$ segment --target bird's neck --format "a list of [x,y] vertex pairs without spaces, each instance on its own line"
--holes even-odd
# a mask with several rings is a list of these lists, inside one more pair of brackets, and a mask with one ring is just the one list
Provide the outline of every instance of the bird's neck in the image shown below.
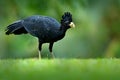
[[69,29],[69,27],[62,25],[61,25],[60,30],[63,34],[64,33],[68,30],[66,29]]

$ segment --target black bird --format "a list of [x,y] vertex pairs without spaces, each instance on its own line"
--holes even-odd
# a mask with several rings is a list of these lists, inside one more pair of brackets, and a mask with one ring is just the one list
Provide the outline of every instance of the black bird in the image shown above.
[[12,34],[13,34],[17,35],[30,33],[32,35],[38,38],[39,42],[39,58],[41,58],[41,54],[40,53],[42,49],[42,44],[45,43],[49,43],[49,50],[51,54],[51,57],[54,58],[54,56],[52,52],[52,48],[54,43],[55,42],[63,38],[64,37],[67,30],[68,29],[72,27],[75,27],[74,23],[72,21],[72,16],[69,12],[65,12],[63,16],[62,15],[61,23],[60,23],[55,19],[51,17],[46,16],[36,15],[20,20],[17,21],[11,24],[7,27],[6,32],[7,35]]

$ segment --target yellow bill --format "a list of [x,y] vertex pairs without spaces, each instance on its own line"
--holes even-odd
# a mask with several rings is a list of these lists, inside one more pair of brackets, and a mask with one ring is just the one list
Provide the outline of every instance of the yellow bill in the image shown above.
[[75,28],[75,24],[72,22],[68,25],[72,28]]

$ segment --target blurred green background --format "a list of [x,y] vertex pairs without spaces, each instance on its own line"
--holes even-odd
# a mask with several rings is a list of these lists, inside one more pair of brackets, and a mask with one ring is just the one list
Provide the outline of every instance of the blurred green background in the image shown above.
[[[10,24],[17,20],[25,18],[32,15],[45,15],[50,16],[57,19],[59,22],[61,19],[61,17],[64,12],[71,12],[73,16],[73,20],[76,26],[77,27],[73,29],[69,29],[66,33],[66,36],[61,40],[55,43],[53,49],[54,55],[58,58],[89,58],[116,57],[120,57],[120,0],[0,0],[0,57],[1,59],[6,58],[20,58],[37,57],[38,55],[38,39],[28,34],[26,35],[8,35],[10,36],[5,35],[5,28]],[[48,44],[44,44],[43,47],[42,54],[45,58],[49,53],[48,48]]]

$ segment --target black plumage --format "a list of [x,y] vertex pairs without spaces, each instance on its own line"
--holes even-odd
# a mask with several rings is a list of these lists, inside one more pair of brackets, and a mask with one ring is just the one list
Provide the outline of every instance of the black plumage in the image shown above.
[[[61,23],[60,23],[55,19],[51,17],[46,16],[42,16],[36,15],[26,18],[22,20],[19,20],[13,23],[7,27],[6,32],[7,35],[12,34],[14,34],[19,35],[24,33],[25,34],[29,33],[34,36],[38,38],[39,42],[39,49],[40,52],[41,51],[42,47],[41,49],[43,43],[50,43],[49,48],[50,53],[51,51],[51,57],[55,57],[54,56],[52,52],[52,48],[54,43],[55,42],[61,39],[65,36],[66,30],[70,28],[71,27],[75,27],[73,22],[72,21],[72,16],[69,12],[65,12],[67,13],[64,13],[63,17],[62,15]],[[41,57],[41,55],[39,51],[39,53],[39,57]]]

